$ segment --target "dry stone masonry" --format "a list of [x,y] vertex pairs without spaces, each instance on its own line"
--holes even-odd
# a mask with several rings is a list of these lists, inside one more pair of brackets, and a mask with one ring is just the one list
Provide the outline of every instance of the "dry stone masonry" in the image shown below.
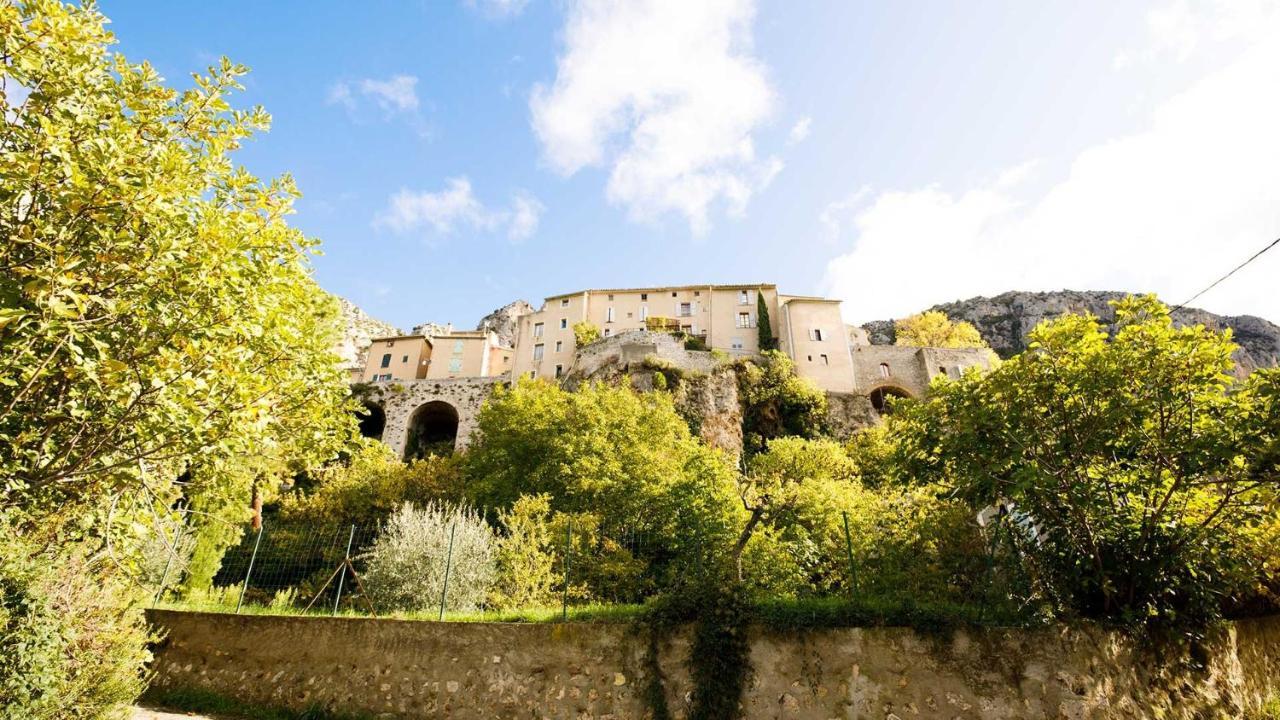
[[[1140,650],[1121,636],[1094,628],[986,629],[925,636],[904,628],[850,628],[781,633],[754,629],[749,633],[752,676],[743,698],[745,719],[846,720],[1077,720],[1247,718],[1280,688],[1280,617],[1237,622],[1211,636],[1204,649],[1207,666],[1195,670],[1183,649]],[[648,637],[645,630],[626,624],[478,624],[346,618],[255,616],[150,611],[150,619],[166,637],[155,650],[155,685],[164,688],[203,689],[254,703],[302,710],[313,705],[392,718],[636,720],[652,716],[646,698]],[[668,707],[676,719],[689,716],[688,632],[677,632],[660,643],[657,659]]]

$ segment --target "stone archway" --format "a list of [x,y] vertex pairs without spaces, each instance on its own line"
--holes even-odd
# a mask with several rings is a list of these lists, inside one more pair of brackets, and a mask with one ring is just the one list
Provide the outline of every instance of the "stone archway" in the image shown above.
[[[413,437],[415,422],[420,432],[430,430],[428,436],[435,438],[435,442],[443,442],[445,432],[451,429],[454,439],[453,446],[455,450],[463,450],[469,443],[480,409],[496,387],[507,382],[505,376],[373,383],[366,402],[380,407],[385,414],[386,422],[381,439],[398,458],[412,457],[410,443],[423,439],[421,435]],[[447,412],[441,405],[448,406]]]
[[913,396],[910,392],[905,389],[895,385],[881,385],[869,391],[868,396],[874,409],[881,414],[885,414],[892,411],[892,398],[912,398]]
[[381,405],[373,402],[364,402],[363,410],[356,413],[358,419],[360,435],[366,438],[378,440],[382,439],[386,424],[386,414]]
[[459,414],[457,408],[447,402],[440,400],[432,400],[415,409],[409,420],[403,459],[407,461],[433,455],[446,455],[452,453],[457,443],[459,423]]

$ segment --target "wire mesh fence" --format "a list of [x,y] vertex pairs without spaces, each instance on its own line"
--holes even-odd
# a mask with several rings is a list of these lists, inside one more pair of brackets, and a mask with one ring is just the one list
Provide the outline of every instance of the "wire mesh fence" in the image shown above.
[[[437,620],[551,620],[575,617],[623,615],[677,583],[695,580],[707,571],[697,562],[678,565],[668,542],[651,531],[587,516],[565,516],[535,529],[496,531],[484,516],[440,509],[416,519],[398,513],[384,523],[316,525],[273,521],[270,516],[258,527],[246,527],[238,543],[227,550],[209,588],[192,588],[185,582],[182,561],[164,567],[155,604],[166,608],[245,613],[393,616]],[[739,578],[762,592],[757,598],[780,607],[794,621],[820,623],[834,613],[848,613],[851,600],[861,604],[853,612],[874,612],[885,603],[926,611],[940,604],[958,607],[968,621],[1001,623],[1023,611],[1025,581],[998,524],[950,557],[921,558],[937,549],[901,547],[897,553],[881,552],[850,528],[848,515],[842,513],[832,543],[811,553],[820,556],[801,590],[768,594],[788,572],[786,558],[739,558]],[[189,553],[190,545],[175,537],[172,546]],[[918,572],[923,561],[930,572]]]

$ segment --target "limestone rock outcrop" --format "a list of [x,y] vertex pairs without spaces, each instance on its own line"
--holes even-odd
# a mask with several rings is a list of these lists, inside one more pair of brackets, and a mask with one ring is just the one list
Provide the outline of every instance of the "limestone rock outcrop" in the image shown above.
[[[952,319],[967,321],[975,326],[990,346],[1001,356],[1006,358],[1026,349],[1028,333],[1040,322],[1070,313],[1090,312],[1109,324],[1114,322],[1115,314],[1109,301],[1125,297],[1128,293],[1111,291],[1064,291],[1050,292],[1011,291],[992,297],[977,297],[955,302],[937,305],[929,309],[942,311]],[[1196,308],[1183,308],[1174,311],[1173,316],[1178,325],[1202,324],[1213,330],[1232,328],[1234,340],[1240,347],[1235,356],[1238,374],[1243,376],[1255,369],[1280,365],[1280,327],[1256,315],[1222,316]],[[893,321],[876,321],[862,325],[873,344],[893,344]]]
[[476,330],[494,332],[502,343],[510,347],[514,347],[518,328],[518,318],[523,315],[534,312],[535,308],[529,303],[523,300],[516,300],[493,311],[482,318],[477,325]]
[[339,304],[344,331],[341,340],[334,350],[341,357],[343,369],[363,369],[372,338],[398,335],[403,334],[401,330],[390,324],[372,317],[353,303],[339,296],[335,296]]

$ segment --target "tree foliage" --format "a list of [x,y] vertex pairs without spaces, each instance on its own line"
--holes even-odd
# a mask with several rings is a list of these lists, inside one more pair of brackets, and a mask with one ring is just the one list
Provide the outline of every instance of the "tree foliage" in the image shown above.
[[973,324],[963,321],[953,321],[940,311],[927,311],[895,321],[894,325],[895,335],[895,344],[902,346],[953,348],[988,348],[987,344]]
[[611,525],[647,533],[654,541],[654,551],[667,560],[692,557],[699,552],[722,548],[732,538],[737,522],[733,471],[722,455],[699,442],[676,412],[669,393],[639,393],[628,388],[589,383],[572,394],[553,384],[524,379],[508,390],[499,389],[479,413],[473,444],[465,456],[469,497],[479,507],[509,508],[523,494],[547,494],[553,512],[591,514]]
[[1061,611],[1132,624],[1200,625],[1255,588],[1261,569],[1249,537],[1276,512],[1278,416],[1276,371],[1257,372],[1242,386],[1233,385],[1230,335],[1195,327],[1175,328],[1167,308],[1150,296],[1117,301],[1117,332],[1112,340],[1095,317],[1070,315],[1042,324],[1031,333],[1029,349],[986,376],[972,375],[936,387],[925,403],[908,403],[891,422],[906,477],[942,482],[976,506],[1003,506],[1007,536],[1030,559],[1039,588]]
[[218,486],[229,473],[253,474],[329,456],[349,430],[343,378],[331,351],[338,327],[336,305],[310,277],[309,258],[317,244],[285,224],[297,192],[288,176],[264,183],[232,163],[231,152],[270,119],[263,109],[235,110],[227,102],[245,68],[224,60],[181,92],[166,87],[154,68],[107,52],[112,39],[95,8],[36,0],[0,6],[5,97],[12,100],[0,133],[0,316],[0,473],[6,480],[5,506],[60,508],[105,496],[147,494],[168,502],[173,478],[196,463],[209,484]]
[[758,347],[761,352],[777,350],[777,338],[774,336],[768,306],[762,292],[757,292],[757,313]]
[[739,363],[737,376],[743,412],[744,451],[748,455],[762,451],[769,440],[787,436],[814,438],[821,436],[826,429],[827,399],[825,393],[811,381],[796,374],[793,360],[783,352],[774,350],[763,352],[759,360],[746,360]]
[[595,342],[600,339],[601,335],[600,329],[597,325],[586,320],[584,320],[573,324],[572,328],[575,340],[575,347],[580,348]]
[[467,507],[430,503],[420,508],[407,502],[388,519],[380,535],[361,558],[367,563],[364,581],[370,596],[382,608],[389,610],[421,610],[438,608],[443,594],[446,610],[459,611],[475,610],[483,603],[495,579],[494,549],[496,544],[492,530],[479,513]]

